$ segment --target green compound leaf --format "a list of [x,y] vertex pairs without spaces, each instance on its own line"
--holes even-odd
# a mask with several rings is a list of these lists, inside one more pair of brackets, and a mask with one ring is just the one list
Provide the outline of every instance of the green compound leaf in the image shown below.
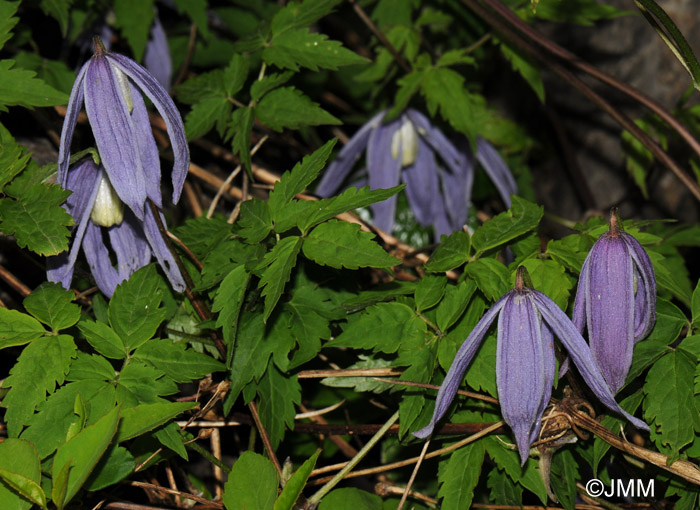
[[159,308],[162,300],[162,291],[160,287],[160,279],[156,271],[155,265],[151,264],[137,271],[126,281],[117,286],[109,306],[108,314],[111,327],[121,338],[127,351],[131,351],[141,345],[153,336],[166,314],[166,308]]
[[254,197],[253,199],[245,201],[241,204],[239,224],[240,228],[239,233],[248,244],[256,244],[262,241],[272,231],[273,227],[270,211],[269,203]]
[[13,68],[15,60],[0,60],[0,111],[7,111],[7,106],[22,106],[27,108],[38,107],[44,107],[67,104],[68,100],[68,95],[50,86],[36,76],[36,72],[23,69]]
[[134,53],[135,60],[140,61],[142,60],[155,14],[154,5],[154,0],[115,0],[114,5],[114,11],[116,15],[116,24],[126,38]]
[[115,441],[120,442],[136,437],[164,424],[173,418],[190,409],[199,405],[195,402],[168,402],[166,403],[142,404],[122,411],[121,416],[122,417]]
[[201,137],[208,133],[216,124],[223,125],[229,118],[232,108],[232,104],[222,97],[216,98],[206,98],[194,104],[191,110],[187,115],[185,119],[185,127],[187,139],[190,141]]
[[298,72],[300,66],[316,71],[320,68],[335,70],[342,66],[367,63],[368,60],[345,48],[338,41],[328,40],[326,35],[318,33],[310,33],[308,28],[287,31],[274,38],[263,51],[263,58],[268,64]]
[[359,267],[368,267],[387,268],[399,264],[401,261],[385,252],[381,247],[372,240],[374,234],[360,231],[360,225],[335,220],[331,220],[316,227],[304,241],[303,247],[304,255],[318,264],[339,268],[357,269]]
[[448,280],[443,276],[428,275],[421,280],[416,289],[415,296],[416,310],[422,311],[430,308],[437,304],[442,298],[445,293],[445,288]]
[[440,487],[438,495],[442,500],[442,506],[446,508],[465,509],[470,507],[473,497],[475,488],[480,476],[485,450],[482,442],[478,441],[459,449],[452,453],[447,461],[441,462],[438,477]]
[[118,483],[132,473],[136,465],[134,458],[127,449],[112,443],[95,467],[90,476],[85,484],[85,488],[89,491],[96,491]]
[[210,373],[225,370],[225,365],[205,354],[197,352],[192,349],[186,349],[186,344],[180,343],[174,343],[168,339],[151,339],[136,350],[133,356],[133,360],[141,360],[161,371],[177,382],[188,382],[199,379]]
[[57,384],[62,384],[64,380],[76,351],[76,345],[71,337],[63,335],[52,337],[43,337],[36,340],[25,347],[4,383],[3,388],[11,388],[2,401],[2,406],[7,408],[5,415],[9,437],[17,437],[21,431],[22,427],[27,424],[34,413],[35,407],[46,400],[46,395],[54,392]]
[[472,243],[478,257],[485,252],[498,247],[538,227],[543,214],[543,207],[539,206],[517,196],[513,196],[511,208],[483,224],[474,234],[472,238]]
[[30,187],[19,196],[14,199],[6,198],[0,200],[0,229],[6,235],[15,235],[19,247],[25,247],[38,254],[48,256],[57,254],[67,249],[70,232],[67,227],[73,225],[73,218],[60,206],[71,193],[58,186],[42,184],[37,184]]
[[508,449],[503,443],[509,440],[505,438],[501,441],[492,436],[483,439],[485,448],[489,455],[499,468],[504,470],[511,479],[537,495],[544,505],[547,501],[547,493],[537,468],[537,463],[534,459],[529,458],[524,467],[520,467],[520,459],[516,451],[512,449]]
[[254,101],[258,101],[262,97],[271,90],[287,82],[292,77],[294,73],[290,71],[278,74],[274,73],[266,75],[262,80],[255,81],[251,86],[250,91],[251,97]]
[[676,459],[680,449],[692,442],[695,436],[694,432],[700,430],[700,416],[695,406],[693,390],[696,360],[682,349],[669,352],[653,364],[646,376],[644,387],[645,398],[644,417],[651,426],[651,438],[661,450],[670,450],[670,459]]
[[0,50],[6,42],[12,37],[11,31],[20,19],[14,16],[20,3],[19,1],[12,2],[10,1],[5,1],[0,4]]
[[40,6],[44,13],[54,18],[58,22],[61,29],[61,33],[65,37],[67,33],[68,27],[70,7],[74,0],[41,0]]
[[262,456],[251,451],[244,451],[234,464],[224,487],[223,501],[227,510],[273,510],[275,501],[277,497],[278,477],[274,466],[271,461]]
[[569,300],[570,292],[574,283],[567,275],[564,267],[552,260],[534,259],[527,259],[521,263],[528,271],[534,288],[548,296],[561,308],[565,311]]
[[49,282],[45,282],[38,287],[25,299],[23,303],[28,312],[55,331],[68,328],[78,322],[80,315],[80,307],[72,302],[75,296],[72,291],[66,290],[58,284]]
[[264,316],[266,322],[280,298],[286,284],[290,277],[291,271],[295,264],[300,248],[301,250],[302,240],[299,236],[290,236],[279,241],[271,251],[266,254],[261,265],[265,268],[260,279],[259,288],[262,288],[262,294],[265,299]]
[[[31,154],[25,154],[26,149],[17,143],[8,130],[0,123],[0,191],[16,176],[25,169],[30,160]],[[0,4],[1,11],[4,5]]]
[[315,466],[317,459],[322,450],[318,449],[310,458],[305,461],[286,483],[280,495],[274,503],[274,510],[292,510],[308,479]]
[[[39,485],[41,478],[40,460],[37,451],[31,443],[22,439],[9,438],[0,443],[0,477],[7,483],[0,483],[0,508],[8,510],[29,510],[33,501],[40,506],[43,501],[45,509],[45,496]],[[20,497],[19,493],[23,494],[26,498]],[[41,494],[36,491],[37,486]]]
[[444,332],[454,324],[463,314],[472,296],[476,289],[476,285],[472,280],[465,282],[461,282],[454,286],[450,285],[446,286],[444,300],[443,298],[436,309],[436,319],[438,328]]
[[16,310],[9,310],[5,308],[0,308],[0,349],[8,347],[22,345],[30,342],[42,336],[46,331],[42,325],[32,317]]
[[322,499],[318,510],[381,510],[384,508],[381,497],[369,492],[354,488],[341,488],[332,491]]
[[270,92],[263,97],[256,108],[256,116],[261,123],[274,130],[280,132],[285,128],[296,129],[306,126],[329,125],[341,125],[341,121],[321,108],[299,90],[293,87],[281,87]]
[[126,357],[128,352],[121,338],[117,335],[113,329],[103,322],[95,322],[88,319],[82,319],[78,325],[78,327],[83,334],[90,345],[101,354],[106,357],[114,359],[121,359]]
[[343,0],[305,0],[301,2],[297,1],[290,2],[282,9],[277,12],[273,18],[271,24],[272,33],[275,37],[287,30],[295,29],[308,26],[325,16],[333,11],[335,6]]
[[490,470],[487,481],[487,485],[490,490],[490,495],[489,499],[496,504],[501,505],[507,505],[519,507],[522,503],[522,494],[523,490],[521,486],[515,482],[506,474],[504,470],[498,468]]
[[470,247],[471,241],[468,233],[460,231],[455,231],[449,237],[443,235],[440,243],[430,258],[425,267],[426,271],[433,272],[445,272],[456,268],[464,264],[469,258]]
[[554,455],[552,460],[550,481],[552,490],[566,510],[575,510],[575,501],[577,493],[576,482],[581,478],[577,461],[569,449],[563,449]]
[[216,292],[216,296],[212,305],[212,311],[219,312],[216,322],[216,326],[222,328],[223,333],[228,355],[227,364],[230,367],[238,326],[238,321],[246,290],[250,277],[244,266],[240,265],[233,269],[224,279]]
[[251,107],[237,108],[233,113],[231,123],[231,128],[234,135],[232,145],[233,152],[239,156],[247,171],[250,175],[252,172],[250,148],[250,139],[255,116],[255,110]]
[[511,287],[511,271],[502,263],[494,259],[486,258],[469,263],[466,267],[466,272],[475,282],[478,287],[490,301],[496,301],[502,297]]
[[187,14],[187,15],[195,24],[202,37],[206,40],[210,39],[212,35],[208,27],[208,17],[207,12],[208,4],[208,0],[174,0],[175,5],[177,6],[178,12]]

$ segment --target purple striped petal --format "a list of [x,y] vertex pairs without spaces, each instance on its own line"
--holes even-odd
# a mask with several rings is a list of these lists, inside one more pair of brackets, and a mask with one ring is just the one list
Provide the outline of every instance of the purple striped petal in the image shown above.
[[429,425],[412,434],[419,438],[427,438],[432,432],[437,422],[444,416],[453,400],[461,383],[467,368],[481,343],[481,342],[492,323],[505,304],[510,294],[506,294],[489,309],[480,320],[459,349],[438,392],[434,412]]
[[109,250],[104,243],[101,228],[89,221],[83,242],[83,250],[91,270],[93,276],[97,285],[105,296],[111,298],[117,285],[124,280],[117,270],[113,267],[110,258]]
[[70,161],[70,147],[76,123],[83,103],[84,93],[84,81],[86,72],[90,64],[90,60],[82,66],[79,72],[72,88],[67,107],[66,114],[62,128],[60,141],[57,174],[57,183],[67,189],[67,177]]
[[476,158],[484,169],[497,189],[506,207],[510,209],[511,203],[510,195],[517,193],[517,185],[505,162],[496,149],[483,138],[477,136],[476,143]]
[[460,174],[464,173],[465,158],[463,153],[437,128],[432,125],[427,117],[416,110],[412,109],[407,109],[406,114],[410,119],[421,137],[432,147],[434,152],[444,161],[448,168],[456,174]]
[[440,175],[444,202],[453,230],[461,229],[466,223],[468,218],[468,211],[474,175],[471,165],[468,171],[463,175],[452,173],[448,171],[442,171]]
[[[369,138],[367,152],[367,167],[370,189],[390,188],[398,185],[402,163],[399,150],[396,159],[392,155],[391,147],[394,134],[400,127],[402,122],[400,118],[386,124],[381,125],[372,131]],[[373,213],[374,224],[380,229],[389,233],[393,228],[396,205],[396,195],[388,199],[371,205]]]
[[602,402],[608,408],[622,415],[636,427],[643,430],[650,430],[648,425],[625,411],[617,404],[612,393],[594,359],[590,349],[574,325],[552,300],[537,290],[531,290],[538,310],[555,335],[559,338],[588,386]]
[[556,366],[556,362],[554,348],[554,340],[552,331],[544,321],[540,321],[541,327],[542,352],[544,361],[544,390],[537,416],[537,420],[531,432],[529,440],[530,445],[538,439],[541,428],[541,418],[550,401]]
[[[184,279],[172,254],[162,237],[152,210],[150,207],[146,207],[146,214],[143,226],[145,235],[151,247],[152,251],[166,275],[171,285],[176,292],[184,292],[186,285]],[[159,213],[163,225],[165,225],[165,219],[162,213]]]
[[110,63],[118,68],[133,80],[137,86],[153,103],[165,122],[172,146],[174,158],[172,173],[173,194],[172,199],[175,204],[179,199],[189,167],[189,150],[182,119],[172,100],[165,89],[140,65],[125,56],[109,52],[106,56]]
[[624,232],[620,232],[620,235],[627,247],[635,267],[635,274],[637,277],[637,291],[635,297],[635,343],[648,336],[655,324],[656,318],[656,283],[653,265],[647,253],[638,241],[630,235]]
[[133,105],[132,116],[133,124],[144,173],[144,179],[146,183],[146,192],[149,198],[160,208],[162,208],[161,179],[160,159],[150,123],[145,103],[140,93],[133,84],[130,83],[131,96]]
[[418,137],[418,152],[414,163],[404,168],[401,174],[403,181],[407,184],[406,191],[409,204],[418,224],[425,226],[430,225],[435,219],[435,203],[443,200],[439,192],[438,169],[432,149],[423,139]]
[[135,131],[128,107],[117,83],[117,79],[104,54],[94,56],[91,60],[85,78],[85,102],[87,113],[101,159],[112,185],[123,202],[127,204],[138,218],[142,219],[144,206],[146,199],[146,187]]
[[116,255],[117,263],[117,272],[122,280],[128,279],[134,272],[148,264],[151,260],[151,250],[143,232],[143,227],[133,214],[128,211],[126,211],[123,221],[118,225],[110,227],[107,231],[112,249]]
[[146,46],[144,56],[144,64],[146,68],[166,90],[170,90],[172,71],[172,61],[165,31],[157,16],[156,15],[150,33],[150,38]]
[[316,190],[317,194],[322,197],[328,197],[334,194],[342,185],[347,176],[360,158],[367,145],[371,132],[379,126],[387,111],[383,111],[373,117],[358,130],[348,142],[339,152],[334,160],[327,168],[324,172],[323,176]]
[[435,213],[435,217],[433,225],[435,242],[440,242],[441,235],[449,235],[456,229],[452,223],[445,208],[445,201],[441,198],[436,202]]

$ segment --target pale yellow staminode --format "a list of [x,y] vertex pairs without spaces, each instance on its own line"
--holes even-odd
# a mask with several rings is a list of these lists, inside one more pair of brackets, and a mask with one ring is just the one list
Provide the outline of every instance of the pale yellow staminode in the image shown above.
[[120,224],[123,220],[123,207],[121,201],[106,175],[102,173],[99,180],[97,196],[90,216],[93,223],[101,226],[108,227]]
[[392,138],[391,149],[392,158],[397,159],[399,156],[399,150],[401,153],[402,168],[411,165],[416,161],[418,149],[418,135],[415,128],[412,123],[408,118],[404,117],[401,127],[395,132]]

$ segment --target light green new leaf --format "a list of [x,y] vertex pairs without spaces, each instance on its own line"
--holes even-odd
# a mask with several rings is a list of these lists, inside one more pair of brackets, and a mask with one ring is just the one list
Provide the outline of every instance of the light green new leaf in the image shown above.
[[511,208],[488,221],[478,228],[472,237],[472,244],[478,257],[485,252],[500,246],[538,227],[543,214],[543,208],[524,199],[514,195]]
[[312,101],[299,90],[293,87],[281,87],[270,92],[261,99],[255,111],[259,121],[266,126],[280,133],[284,128],[295,129],[306,126],[327,125],[341,125],[341,121],[323,109],[316,103]]
[[120,442],[136,437],[162,425],[183,412],[197,406],[197,402],[168,402],[166,403],[142,404],[122,411],[122,417],[115,441]]
[[[9,438],[0,443],[0,472],[3,479],[8,480],[3,474],[11,474],[17,481],[17,491],[22,487],[27,487],[27,495],[36,493],[31,484],[39,485],[41,478],[40,461],[38,453],[31,443],[20,439]],[[18,495],[16,491],[10,488],[14,484],[6,485],[0,482],[0,507],[4,510],[28,510],[33,505],[30,501]],[[40,487],[41,495],[37,494],[37,499],[41,499],[43,492]],[[17,480],[16,476],[20,476],[25,480]],[[46,498],[43,496],[44,503]]]
[[[10,487],[16,492],[34,504],[38,505],[45,509],[46,507],[46,497],[39,483],[22,475],[2,469],[0,469],[0,478],[6,485]],[[11,502],[9,506],[13,506]]]
[[259,282],[259,288],[262,288],[262,294],[265,299],[264,314],[264,319],[266,322],[280,298],[286,284],[290,280],[291,271],[295,264],[300,248],[301,250],[302,240],[299,236],[290,236],[279,241],[272,250],[265,255],[261,267],[265,267]]
[[230,272],[223,280],[216,293],[212,307],[212,311],[219,312],[219,316],[217,317],[216,326],[222,328],[228,354],[227,365],[230,366],[232,359],[239,317],[243,300],[250,276],[246,270],[244,265],[239,265]]
[[166,314],[166,309],[159,307],[162,300],[162,292],[158,275],[154,264],[150,264],[132,274],[128,280],[118,285],[110,302],[108,313],[109,321],[112,328],[121,338],[128,352],[141,345],[153,336]]
[[54,481],[58,476],[62,468],[69,462],[70,466],[67,478],[66,493],[62,501],[54,501],[61,508],[72,499],[85,482],[109,445],[117,429],[120,408],[116,407],[94,424],[86,428],[57,450],[53,463],[53,475]]
[[47,392],[52,394],[57,384],[62,384],[76,351],[76,345],[71,337],[64,335],[39,338],[26,346],[20,355],[16,363],[10,371],[10,376],[4,381],[3,388],[11,388],[2,401],[2,406],[7,408],[4,419],[7,425],[8,435],[12,437],[17,437],[34,413],[36,406],[45,400]]
[[445,272],[457,268],[466,262],[469,258],[471,240],[468,233],[461,231],[455,231],[449,237],[443,235],[440,243],[428,261],[425,267],[426,271],[433,272]]
[[356,269],[360,267],[366,267],[389,268],[400,263],[401,261],[385,252],[383,248],[373,241],[374,234],[361,231],[359,225],[336,220],[331,220],[317,226],[304,241],[303,247],[304,255],[318,264],[338,268]]
[[317,450],[313,455],[302,464],[286,483],[282,492],[274,503],[274,510],[292,510],[308,479],[315,466],[317,460],[321,450]]
[[287,31],[274,38],[263,51],[263,58],[268,64],[297,71],[301,65],[315,72],[320,68],[335,70],[342,66],[357,64],[368,63],[368,60],[345,48],[338,41],[328,40],[326,34],[310,33],[308,28]]
[[121,31],[126,38],[133,51],[135,60],[140,61],[142,60],[155,14],[154,5],[154,0],[115,0],[114,5],[114,11],[116,15],[116,25]]
[[180,343],[174,343],[168,339],[152,339],[137,349],[133,355],[133,359],[143,361],[158,369],[177,382],[188,382],[199,379],[210,373],[225,370],[224,364],[205,354],[199,353],[192,349],[186,349],[186,344]]
[[262,456],[251,451],[244,451],[233,465],[224,488],[223,501],[227,510],[273,510],[279,481],[275,468],[271,461]]
[[46,332],[43,326],[36,320],[32,317],[16,310],[11,310],[4,308],[0,308],[0,349],[8,347],[22,345],[32,341],[40,337]]
[[485,450],[482,442],[478,441],[461,448],[451,454],[447,461],[442,461],[438,474],[438,479],[440,486],[438,495],[442,500],[443,508],[466,509],[470,507],[476,485],[479,481]]
[[[37,184],[30,187],[19,197],[15,199],[5,198],[0,200],[0,229],[6,235],[15,235],[19,247],[25,247],[40,255],[55,255],[67,249],[70,232],[67,227],[73,225],[73,218],[60,206],[71,193],[58,186],[42,184]],[[22,87],[13,82],[13,87]]]
[[42,80],[36,77],[35,72],[17,68],[13,68],[15,62],[11,60],[0,60],[0,111],[6,111],[6,106],[45,107],[66,104],[68,100],[68,95],[49,86]]
[[534,288],[549,297],[562,309],[566,310],[573,283],[567,275],[563,266],[552,260],[528,259],[521,264],[528,270]]
[[52,330],[56,331],[67,328],[75,324],[80,319],[80,307],[76,304],[72,302],[75,296],[73,292],[65,289],[59,284],[48,282],[44,282],[38,287],[28,296],[24,299],[23,303],[27,311],[39,320],[49,326]]
[[240,210],[240,217],[238,224],[240,228],[239,233],[247,243],[252,244],[260,243],[273,230],[273,224],[268,203],[258,198],[253,198],[242,202]]
[[95,322],[88,319],[82,319],[78,325],[78,327],[83,334],[90,345],[102,355],[114,359],[122,359],[126,357],[128,353],[123,341],[108,325],[102,322]]
[[0,2],[0,50],[4,45],[12,36],[11,31],[20,19],[14,16],[20,3],[19,1],[12,2],[10,1]]

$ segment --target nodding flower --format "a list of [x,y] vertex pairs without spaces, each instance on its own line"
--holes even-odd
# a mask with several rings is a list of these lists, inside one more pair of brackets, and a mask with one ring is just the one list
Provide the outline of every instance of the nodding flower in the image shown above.
[[[338,190],[365,150],[367,151],[366,165],[368,181],[371,189],[386,188],[398,185],[400,181],[405,182],[408,201],[417,222],[424,226],[433,226],[436,238],[462,228],[467,219],[474,177],[474,159],[470,152],[459,149],[420,112],[409,108],[394,120],[383,122],[387,112],[383,111],[369,120],[349,141],[326,170],[316,191],[320,196],[328,197]],[[517,192],[517,186],[505,163],[496,150],[485,139],[477,138],[475,159],[479,162],[494,183],[506,207],[510,207],[510,195]],[[396,196],[371,206],[375,226],[389,233],[393,227],[396,208]]]
[[601,235],[588,254],[582,267],[574,306],[573,321],[581,333],[586,329],[592,353],[613,393],[617,393],[623,386],[631,366],[634,344],[648,336],[654,326],[656,318],[656,284],[653,266],[647,253],[634,237],[622,231],[615,210],[610,213],[609,231]]
[[531,444],[537,439],[540,432],[542,415],[550,399],[555,372],[554,335],[559,338],[590,389],[608,408],[624,416],[637,428],[650,430],[646,424],[623,410],[617,403],[593,357],[589,347],[569,318],[549,297],[524,285],[529,278],[526,269],[522,266],[517,270],[515,287],[494,304],[478,323],[461,346],[438,393],[434,413],[429,425],[414,434],[417,438],[425,438],[431,434],[437,422],[445,415],[461,383],[467,368],[493,321],[498,315],[496,373],[498,397],[503,418],[513,431],[523,465],[527,461]]

